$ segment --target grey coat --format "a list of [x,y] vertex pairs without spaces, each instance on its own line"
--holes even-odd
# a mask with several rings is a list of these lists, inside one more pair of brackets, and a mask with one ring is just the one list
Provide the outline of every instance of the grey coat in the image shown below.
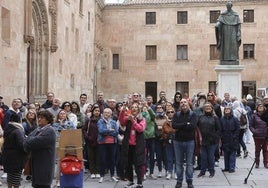
[[26,139],[24,146],[26,150],[27,151],[31,152],[32,160],[31,166],[32,174],[32,184],[33,186],[40,185],[51,185],[54,176],[55,160],[55,155],[56,135],[54,129],[48,125],[44,126],[46,127],[36,129],[32,132],[30,134]]

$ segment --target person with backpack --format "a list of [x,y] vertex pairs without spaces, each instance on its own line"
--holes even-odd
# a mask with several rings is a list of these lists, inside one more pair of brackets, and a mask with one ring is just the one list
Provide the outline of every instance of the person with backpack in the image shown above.
[[[242,147],[242,148],[244,152],[244,157],[245,159],[248,155],[247,147],[246,146],[243,140],[244,134],[247,130],[249,127],[248,119],[246,110],[240,106],[242,106],[242,104],[237,100],[233,102],[232,106],[233,110],[233,114],[239,121],[240,125],[239,142]],[[240,146],[237,151],[237,157],[241,157],[241,153]]]

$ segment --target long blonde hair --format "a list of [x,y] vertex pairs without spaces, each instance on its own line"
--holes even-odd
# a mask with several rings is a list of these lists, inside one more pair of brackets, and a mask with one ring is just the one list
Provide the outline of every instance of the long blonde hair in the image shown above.
[[[36,111],[33,109],[29,109],[26,115],[25,119],[26,123],[32,127],[33,126],[37,126],[38,124],[38,120]],[[28,117],[30,113],[32,113],[36,116],[32,119],[28,119],[30,118]]]

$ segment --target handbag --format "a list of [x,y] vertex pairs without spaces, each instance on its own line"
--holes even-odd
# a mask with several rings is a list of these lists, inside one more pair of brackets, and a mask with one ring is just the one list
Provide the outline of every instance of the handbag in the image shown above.
[[70,155],[68,157],[68,155],[61,160],[60,165],[61,173],[63,174],[78,175],[80,172],[82,168],[82,160],[79,160],[76,156]]

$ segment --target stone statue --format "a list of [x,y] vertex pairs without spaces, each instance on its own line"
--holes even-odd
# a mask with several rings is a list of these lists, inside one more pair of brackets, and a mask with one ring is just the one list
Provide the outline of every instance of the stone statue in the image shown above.
[[221,13],[216,23],[215,30],[216,33],[217,49],[220,50],[220,64],[223,65],[238,65],[239,63],[239,57],[238,55],[239,47],[241,44],[241,23],[238,14],[232,10],[232,3],[228,1],[226,5],[227,9],[227,10]]

